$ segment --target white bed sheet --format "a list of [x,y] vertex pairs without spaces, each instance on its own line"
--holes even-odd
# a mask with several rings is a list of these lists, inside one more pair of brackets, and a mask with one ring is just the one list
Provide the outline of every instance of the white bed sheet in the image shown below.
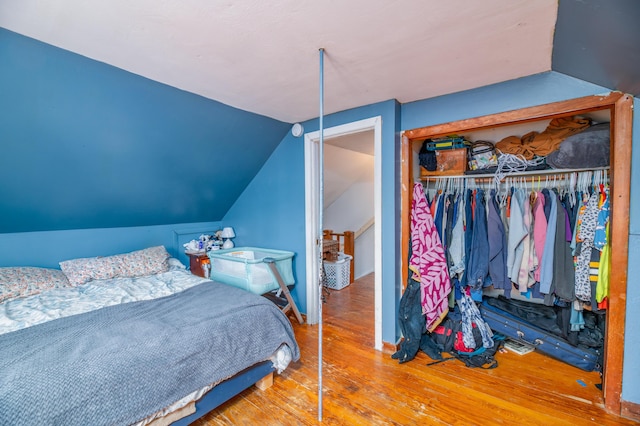
[[107,306],[143,300],[149,300],[170,295],[187,289],[208,280],[194,275],[181,268],[176,268],[162,274],[133,278],[116,278],[105,280],[96,280],[77,287],[55,289],[24,298],[15,299],[0,304],[0,335],[55,319],[87,312]]

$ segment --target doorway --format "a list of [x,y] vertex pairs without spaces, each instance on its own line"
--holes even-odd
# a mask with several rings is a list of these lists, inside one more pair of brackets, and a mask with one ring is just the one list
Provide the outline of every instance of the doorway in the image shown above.
[[[316,241],[320,233],[318,219],[323,208],[323,202],[320,198],[320,192],[324,190],[321,178],[320,131],[305,134],[305,207],[306,229],[306,282],[307,320],[310,325],[319,322],[319,268],[320,248]],[[323,133],[325,143],[329,140],[343,136],[366,132],[373,132],[374,175],[374,215],[374,269],[375,273],[374,284],[374,349],[382,350],[382,296],[381,228],[381,116],[371,118],[325,129]]]

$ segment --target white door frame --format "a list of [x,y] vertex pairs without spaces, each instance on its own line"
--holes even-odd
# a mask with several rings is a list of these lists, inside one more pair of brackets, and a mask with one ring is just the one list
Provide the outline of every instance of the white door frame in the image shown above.
[[[306,231],[306,279],[307,323],[316,324],[319,320],[319,256],[317,240],[319,234],[318,225],[318,210],[321,205],[319,197],[319,169],[323,160],[319,158],[320,131],[304,134],[305,154],[305,209]],[[376,350],[382,350],[382,258],[381,225],[382,221],[381,184],[381,150],[382,136],[381,132],[382,120],[381,116],[370,118],[333,127],[323,130],[324,140],[332,138],[370,130],[374,130],[374,232],[375,236],[374,251],[374,323],[375,333],[374,346]]]

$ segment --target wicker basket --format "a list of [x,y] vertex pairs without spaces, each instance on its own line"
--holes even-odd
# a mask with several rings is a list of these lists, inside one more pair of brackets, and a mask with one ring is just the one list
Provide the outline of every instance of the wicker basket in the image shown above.
[[323,239],[323,260],[328,261],[334,262],[338,260],[338,254],[340,249],[339,245],[340,245],[338,240],[330,239]]
[[352,256],[342,253],[338,253],[338,259],[336,262],[326,261],[323,262],[325,271],[324,286],[332,289],[339,290],[346,287],[350,284],[350,265],[352,258]]

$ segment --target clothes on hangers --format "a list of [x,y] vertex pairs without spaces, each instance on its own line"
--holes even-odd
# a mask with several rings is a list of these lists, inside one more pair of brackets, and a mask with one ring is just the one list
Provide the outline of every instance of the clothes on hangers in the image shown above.
[[555,230],[557,225],[557,203],[556,198],[546,191],[545,198],[545,203],[548,198],[549,211],[546,236],[545,239],[543,256],[540,267],[540,292],[544,294],[549,294],[551,288],[553,277],[553,260],[556,234]]
[[449,271],[450,277],[457,277],[460,279],[465,269],[466,259],[465,260],[464,229],[464,215],[465,209],[464,196],[458,193],[455,195],[455,206],[456,216],[454,221],[452,221],[453,227],[451,234],[450,244],[448,248],[449,260]]
[[[570,241],[567,241],[566,234],[566,211],[558,199],[556,199],[556,214],[557,212],[554,244],[553,251],[553,275],[550,290],[545,297],[545,303],[550,306],[555,304],[556,298],[566,302],[570,302],[574,300],[575,290],[575,275],[572,252],[570,246]],[[553,196],[557,198],[557,194],[551,190]]]
[[533,279],[533,272],[537,266],[538,262],[533,245],[534,242],[532,237],[533,227],[530,200],[530,198],[523,189],[519,193],[520,201],[522,205],[522,210],[523,226],[526,232],[522,244],[523,250],[522,255],[522,259],[519,266],[517,278],[517,282],[519,290],[524,293],[535,282]]
[[[596,300],[598,304],[600,304],[605,300],[608,294],[609,290],[610,255],[609,229],[610,227],[609,223],[607,222],[605,230],[607,243],[603,246],[601,254],[600,265],[596,288]],[[602,309],[600,305],[598,307]]]
[[533,236],[534,240],[534,246],[537,258],[539,263],[538,264],[534,271],[534,280],[540,282],[540,263],[543,257],[547,230],[547,218],[544,211],[545,202],[545,198],[543,193],[540,191],[536,193],[536,199],[533,205],[534,227],[534,232]]
[[518,282],[518,277],[524,253],[525,240],[528,235],[528,230],[525,226],[523,208],[523,203],[524,193],[522,189],[515,189],[511,198],[511,202],[509,226],[507,266],[508,276],[512,282]]
[[411,234],[412,254],[408,265],[413,273],[413,279],[421,283],[421,301],[422,311],[426,318],[426,327],[428,331],[432,331],[448,313],[448,296],[451,290],[451,285],[445,253],[439,237],[421,184],[417,182],[414,186],[411,216]]
[[591,258],[591,251],[593,247],[595,232],[597,224],[598,212],[598,193],[594,193],[589,196],[588,203],[581,218],[581,224],[579,233],[579,237],[581,241],[580,248],[580,252],[577,254],[575,266],[575,296],[580,300],[586,302],[590,302],[591,298],[591,288],[589,278],[589,269]]
[[[570,178],[547,177],[544,183],[539,178],[536,191],[521,180],[508,181],[509,189],[504,191],[494,187],[486,190],[465,180],[462,186],[438,183],[436,215],[443,241],[450,277],[459,279],[464,287],[469,287],[473,300],[481,300],[482,289],[490,285],[504,292],[505,297],[509,297],[513,289],[528,297],[543,297],[548,305],[566,304],[576,299],[595,306],[596,285],[601,269],[593,250],[596,245],[596,227],[598,231],[598,247],[606,245],[605,227],[608,222],[608,198],[606,185],[593,185],[595,178],[579,176]],[[598,202],[590,201],[592,192]]]
[[489,212],[487,229],[488,233],[489,253],[489,274],[494,288],[500,289],[504,290],[505,296],[509,298],[512,286],[507,271],[507,246],[505,228],[500,213],[500,209],[496,195],[495,189],[491,189],[491,197],[487,200]]
[[466,284],[471,288],[472,293],[476,293],[481,290],[488,276],[489,266],[489,246],[487,228],[487,221],[485,203],[484,190],[478,189],[475,195],[473,222],[474,224],[472,231],[470,253],[467,266],[468,271]]
[[595,248],[601,251],[606,244],[608,240],[606,233],[606,226],[608,225],[610,212],[610,205],[608,193],[608,188],[601,188],[601,201],[599,209],[594,237],[594,248]]
[[[410,264],[414,279],[421,282],[421,304],[427,330],[433,330],[453,306],[469,307],[469,301],[481,301],[484,288],[489,286],[502,291],[507,299],[516,291],[528,298],[537,298],[547,305],[556,307],[562,328],[569,338],[575,337],[583,322],[581,312],[584,304],[592,304],[591,309],[606,308],[606,296],[608,289],[608,260],[599,262],[600,256],[607,253],[608,200],[607,185],[595,185],[595,178],[580,175],[570,178],[547,177],[544,182],[538,179],[537,188],[521,180],[508,179],[502,188],[488,185],[485,189],[468,178],[453,182],[444,178],[436,178],[434,188],[414,187],[414,203],[412,211],[412,256]],[[425,194],[434,194],[429,203]],[[472,342],[472,333],[466,336],[462,335]]]

